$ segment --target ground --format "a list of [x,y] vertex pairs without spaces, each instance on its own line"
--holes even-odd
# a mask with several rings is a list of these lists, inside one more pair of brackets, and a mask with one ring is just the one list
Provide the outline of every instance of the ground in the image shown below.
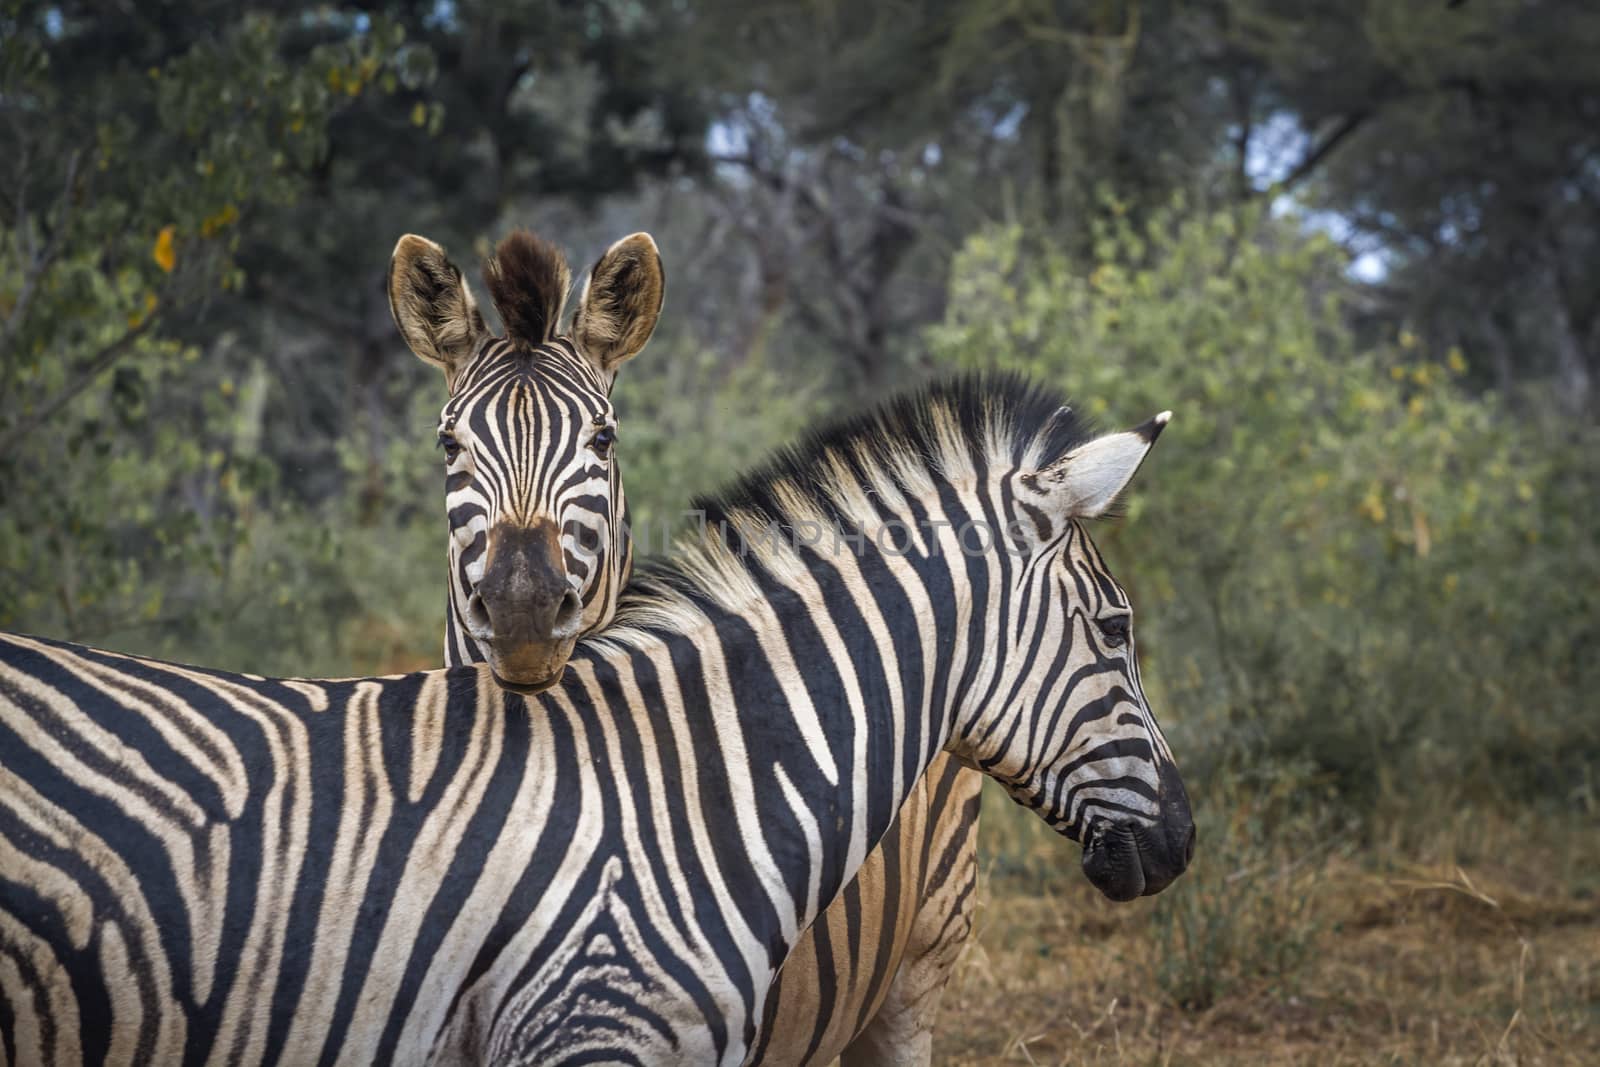
[[[1103,900],[1066,861],[1053,880],[1003,859],[987,861],[977,930],[947,995],[937,1039],[938,1064],[1600,1064],[1600,819],[1576,812],[1569,818],[1462,816],[1422,836],[1397,830],[1392,840],[1335,841],[1293,859],[1214,841],[1208,861],[1204,823],[1196,866],[1162,899],[1116,905]],[[1002,848],[1020,847],[1002,825]],[[1245,825],[1231,818],[1222,836]]]

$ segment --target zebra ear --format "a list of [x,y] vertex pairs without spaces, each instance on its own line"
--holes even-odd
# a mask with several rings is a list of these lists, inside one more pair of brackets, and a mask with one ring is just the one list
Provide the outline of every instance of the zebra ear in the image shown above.
[[1164,411],[1134,429],[1100,436],[1074,449],[1041,473],[1040,481],[1057,505],[1059,513],[1075,518],[1095,518],[1105,513],[1131,480],[1171,416],[1171,411]]
[[392,255],[387,286],[392,317],[408,345],[418,357],[444,371],[448,385],[453,387],[455,376],[487,331],[476,301],[460,270],[448,258],[440,245],[412,233],[401,237]]
[[641,352],[655,328],[664,300],[664,274],[657,246],[647,233],[635,233],[613,244],[596,263],[586,280],[573,323],[573,337],[580,351],[606,375],[614,374],[619,365]]

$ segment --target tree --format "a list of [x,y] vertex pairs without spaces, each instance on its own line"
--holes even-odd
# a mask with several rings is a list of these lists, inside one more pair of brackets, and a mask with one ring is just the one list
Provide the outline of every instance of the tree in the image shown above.
[[[1378,292],[1389,320],[1405,319],[1443,347],[1460,344],[1473,364],[1477,382],[1509,392],[1539,378],[1554,377],[1569,410],[1593,412],[1600,362],[1600,74],[1592,58],[1600,49],[1600,11],[1573,0],[1472,0],[1449,4],[1325,4],[1292,0],[1229,0],[1232,43],[1271,72],[1257,112],[1291,116],[1302,130],[1317,132],[1303,162],[1317,164],[1306,202],[1344,218],[1356,242],[1385,259],[1388,271]],[[1302,163],[1288,172],[1302,178],[1312,170]]]
[[[326,149],[329,121],[346,100],[389,80],[402,35],[383,22],[351,27],[288,59],[284,39],[299,30],[265,14],[249,15],[219,31],[193,33],[166,26],[169,10],[105,17],[93,7],[8,1],[0,13],[0,257],[0,397],[0,501],[6,516],[0,535],[6,566],[0,584],[0,624],[55,611],[68,634],[90,634],[132,614],[156,615],[160,599],[140,590],[144,563],[192,552],[215,559],[231,538],[232,495],[262,470],[231,465],[210,436],[204,393],[164,392],[200,353],[188,342],[220,299],[240,287],[239,228],[254,214],[292,199]],[[208,379],[232,387],[238,372],[219,368]],[[202,5],[196,15],[221,15],[223,5]],[[202,16],[185,27],[215,25]]]

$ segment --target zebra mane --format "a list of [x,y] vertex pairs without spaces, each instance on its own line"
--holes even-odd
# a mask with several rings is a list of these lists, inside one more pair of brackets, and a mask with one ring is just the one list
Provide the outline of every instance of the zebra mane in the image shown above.
[[484,263],[483,275],[493,303],[510,339],[525,347],[536,347],[554,338],[557,333],[571,282],[571,272],[563,253],[554,245],[526,230],[515,230],[498,244],[494,255]]
[[735,612],[761,595],[756,569],[782,577],[808,567],[791,538],[762,536],[774,528],[793,531],[815,522],[827,530],[876,530],[883,525],[883,506],[903,516],[907,499],[927,499],[943,485],[970,486],[986,471],[998,467],[1043,467],[1095,435],[1090,423],[1066,407],[1063,396],[1014,374],[963,374],[893,398],[866,412],[825,426],[780,451],[717,493],[694,499],[692,509],[705,515],[703,527],[676,540],[665,557],[644,561],[620,598],[615,622],[604,636],[623,635],[617,631],[682,626],[699,613],[696,604],[709,601]]

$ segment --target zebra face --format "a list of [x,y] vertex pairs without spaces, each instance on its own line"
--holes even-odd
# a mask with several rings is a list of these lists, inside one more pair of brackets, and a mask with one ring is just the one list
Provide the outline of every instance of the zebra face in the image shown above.
[[1023,535],[1021,561],[1013,568],[1011,604],[1026,605],[1032,630],[1000,666],[999,691],[1010,695],[974,711],[976,726],[967,732],[957,753],[1000,780],[1016,800],[1034,810],[1059,832],[1083,845],[1083,867],[1090,881],[1114,900],[1159,892],[1184,870],[1192,856],[1195,836],[1188,798],[1170,749],[1143,693],[1136,659],[1131,604],[1090,538],[1082,520],[1102,515],[1130,480],[1166,421],[1166,413],[1133,431],[1103,436],[1078,447],[1054,465],[1014,479],[1014,530]]
[[659,258],[651,238],[640,233],[613,245],[592,269],[569,332],[557,332],[570,275],[558,251],[528,233],[515,233],[500,245],[484,274],[508,336],[490,336],[460,273],[431,242],[412,236],[401,239],[391,268],[390,299],[397,323],[416,354],[444,369],[451,395],[439,418],[438,439],[445,458],[450,594],[446,644],[447,666],[487,661],[500,685],[517,692],[539,692],[558,681],[578,637],[608,623],[631,564],[623,495],[614,454],[618,424],[608,396],[618,367],[644,347],[659,313],[663,286]]
[[570,345],[558,340],[533,353],[492,351],[506,344],[495,340],[441,415],[438,438],[444,452],[453,620],[487,660],[504,687],[537,691],[558,679],[577,637],[604,624],[614,607],[616,587],[610,564],[628,558],[623,496],[614,461],[617,420],[603,391],[596,389]]

